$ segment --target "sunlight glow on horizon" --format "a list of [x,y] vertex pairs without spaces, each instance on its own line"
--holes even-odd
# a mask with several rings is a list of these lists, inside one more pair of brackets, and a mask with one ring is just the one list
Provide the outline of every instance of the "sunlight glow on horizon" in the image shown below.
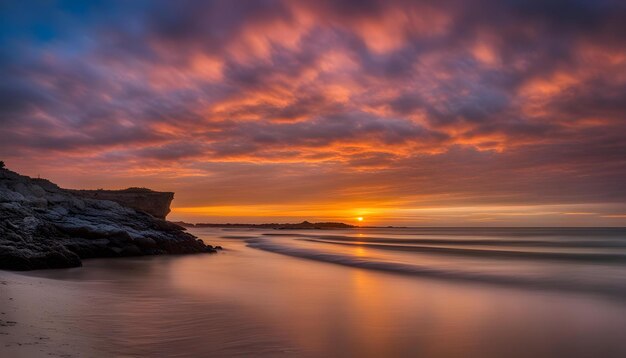
[[[368,225],[377,226],[395,225],[400,226],[513,226],[522,221],[527,226],[549,226],[555,222],[560,226],[593,226],[593,223],[602,222],[608,226],[617,226],[624,215],[607,214],[605,205],[584,206],[595,211],[580,211],[581,205],[542,205],[502,206],[494,205],[450,207],[430,207],[416,208],[390,207],[354,209],[350,204],[306,205],[270,205],[256,204],[246,205],[191,207],[174,207],[168,219],[194,222],[235,223],[264,223],[280,221],[285,222],[316,221],[349,222],[353,220],[360,222],[366,221],[363,213],[368,213],[367,219]],[[614,208],[609,206],[610,210],[620,210],[621,204],[617,204]]]

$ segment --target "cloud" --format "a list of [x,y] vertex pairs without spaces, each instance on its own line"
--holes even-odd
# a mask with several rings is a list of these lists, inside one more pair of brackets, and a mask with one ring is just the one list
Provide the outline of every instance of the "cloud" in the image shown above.
[[[300,187],[306,187],[312,172],[325,168],[314,189],[336,193],[377,192],[376,199],[384,201],[399,197],[436,197],[440,200],[526,203],[626,200],[620,181],[626,174],[623,163],[626,143],[619,134],[626,132],[626,45],[620,35],[626,32],[626,7],[619,1],[440,1],[255,1],[211,1],[89,2],[4,4],[0,17],[0,156],[26,170],[51,171],[61,163],[86,174],[92,166],[110,165],[124,173],[161,173],[166,169],[183,177],[209,175],[215,170],[228,177],[234,169],[253,163],[256,172],[301,170]],[[271,175],[273,181],[284,185],[292,176]],[[246,176],[235,183],[244,186],[257,179]],[[184,192],[198,189],[192,185],[174,189]],[[82,173],[85,184],[93,179]],[[221,180],[206,185],[225,185]]]

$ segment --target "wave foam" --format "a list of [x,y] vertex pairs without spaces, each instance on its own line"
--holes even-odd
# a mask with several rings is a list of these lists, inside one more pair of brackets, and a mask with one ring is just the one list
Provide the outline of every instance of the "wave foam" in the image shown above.
[[458,270],[448,270],[418,265],[374,260],[369,258],[358,257],[344,254],[329,253],[317,250],[292,247],[276,243],[266,239],[253,239],[245,241],[249,247],[289,256],[347,266],[416,276],[444,279],[480,282],[512,286],[522,286],[527,288],[578,291],[603,294],[626,299],[626,284],[613,284],[601,282],[584,282],[574,279],[568,280],[561,277],[529,277],[509,275],[504,275]]

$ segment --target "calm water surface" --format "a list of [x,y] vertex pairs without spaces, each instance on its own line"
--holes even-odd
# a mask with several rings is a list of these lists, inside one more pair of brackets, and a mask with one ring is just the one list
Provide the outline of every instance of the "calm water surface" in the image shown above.
[[210,243],[224,246],[226,250],[216,255],[87,260],[83,268],[34,272],[29,274],[61,288],[58,300],[45,303],[46,318],[58,330],[72,333],[101,356],[191,357],[218,356],[406,357],[626,357],[626,231],[618,229],[575,230],[567,229],[369,229],[318,231],[232,230],[210,228],[190,231]]

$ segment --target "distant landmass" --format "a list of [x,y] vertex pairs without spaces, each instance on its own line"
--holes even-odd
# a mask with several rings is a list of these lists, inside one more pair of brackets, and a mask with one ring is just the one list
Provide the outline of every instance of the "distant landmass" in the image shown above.
[[179,221],[174,223],[186,227],[196,227],[200,228],[205,227],[234,228],[249,228],[272,229],[282,230],[299,229],[336,229],[357,228],[358,226],[351,225],[339,222],[319,222],[313,223],[308,221],[304,221],[300,223],[275,223],[253,224],[231,223],[222,224],[210,223],[198,223],[196,224]]

